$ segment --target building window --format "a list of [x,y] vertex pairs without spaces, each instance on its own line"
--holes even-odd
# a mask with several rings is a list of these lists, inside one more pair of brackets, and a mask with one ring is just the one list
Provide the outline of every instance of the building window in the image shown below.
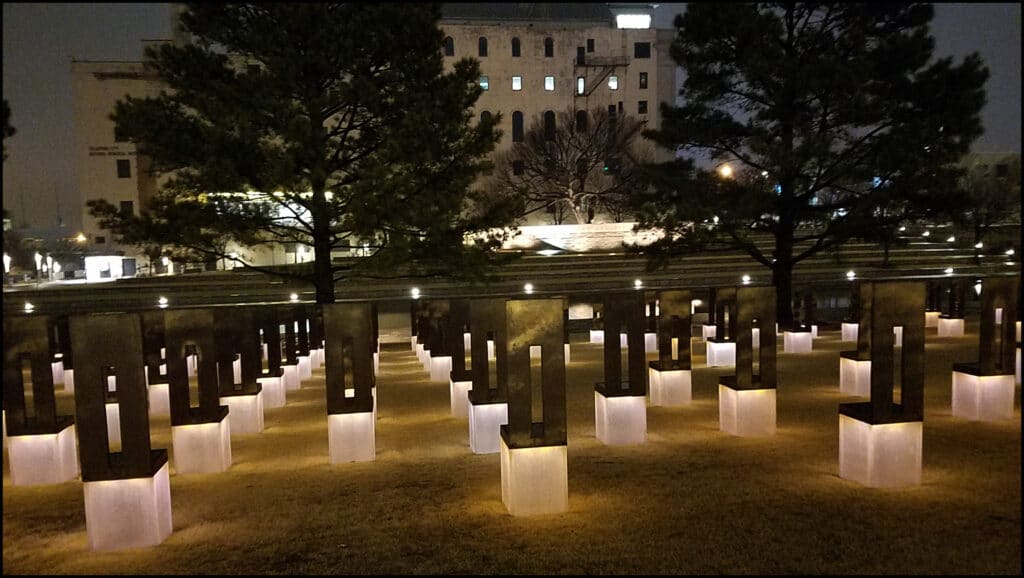
[[588,123],[588,115],[586,110],[578,110],[576,113],[576,132],[586,132]]
[[639,77],[639,89],[648,89],[648,72],[640,72]]
[[576,59],[577,65],[582,66],[586,64],[586,58],[585,51],[584,47],[580,46],[577,49],[577,54]]
[[615,120],[617,116],[617,112],[616,107],[615,105],[609,105],[608,108],[608,116],[610,121],[614,121]]
[[489,78],[486,76],[481,76],[479,79],[479,84],[481,88],[485,91],[489,90]]
[[511,41],[511,45],[512,57],[521,57],[521,46],[519,37],[514,37]]
[[126,159],[117,159],[116,162],[117,174],[118,178],[130,178],[131,176],[130,160]]
[[545,76],[544,81],[544,91],[555,91],[555,76]]
[[513,142],[523,142],[524,138],[523,113],[520,111],[514,111],[512,115],[512,132]]
[[95,244],[105,244],[105,236],[96,236],[95,239]]
[[522,88],[522,76],[512,76],[512,91],[520,91]]
[[638,42],[634,44],[634,58],[651,58],[651,44],[648,42]]
[[577,78],[577,94],[585,94],[585,79],[582,75]]
[[594,52],[594,45],[595,47],[594,39],[588,37],[587,42],[587,52]]
[[648,112],[648,101],[644,100],[642,100],[638,102],[638,114],[647,114]]
[[544,56],[550,58],[554,56],[554,43],[552,37],[547,37],[544,41]]
[[490,122],[492,118],[492,116],[490,112],[485,110],[485,111],[481,112],[480,117],[480,121],[481,123]]
[[611,90],[617,90],[618,88],[618,77],[616,76],[609,76],[608,81],[608,88]]
[[478,55],[481,57],[486,57],[488,52],[487,41],[486,37],[480,37],[478,41]]
[[525,171],[524,170],[524,165],[523,161],[519,160],[515,160],[512,164],[513,172],[514,175],[523,175]]
[[545,140],[552,141],[556,139],[556,131],[555,112],[549,110],[544,113],[544,128]]
[[444,40],[444,55],[450,57],[455,55],[454,46],[454,42],[452,37],[446,37]]
[[133,201],[120,201],[120,212],[123,214],[129,215],[133,214]]

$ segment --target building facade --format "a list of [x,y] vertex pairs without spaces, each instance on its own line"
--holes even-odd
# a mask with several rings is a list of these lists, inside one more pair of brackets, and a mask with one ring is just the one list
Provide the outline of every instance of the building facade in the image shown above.
[[[475,115],[500,113],[503,136],[494,153],[503,152],[547,111],[604,109],[644,120],[649,128],[660,127],[661,102],[675,102],[675,65],[668,52],[675,31],[650,28],[650,14],[655,4],[523,4],[457,3],[443,5],[441,26],[446,36],[443,52],[447,69],[464,56],[478,59],[481,69],[480,85],[485,89],[476,106]],[[135,97],[154,95],[161,89],[156,79],[148,75],[142,62],[73,61],[71,65],[75,131],[75,161],[84,235],[94,251],[132,253],[132,248],[117,245],[111,232],[101,229],[84,203],[102,197],[125,211],[138,212],[158,190],[158,181],[149,174],[147,159],[138,155],[132,142],[117,140],[111,118],[116,102],[128,95]],[[298,247],[281,248],[247,256],[261,263],[289,263],[300,259]],[[173,42],[184,42],[176,23],[182,5],[172,4],[171,16],[176,36]],[[144,45],[173,40],[143,41]]]

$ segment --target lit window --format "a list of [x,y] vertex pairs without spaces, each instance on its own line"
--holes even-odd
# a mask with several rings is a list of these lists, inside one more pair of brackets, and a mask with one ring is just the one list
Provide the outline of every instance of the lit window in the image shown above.
[[610,90],[617,90],[618,88],[618,77],[616,76],[609,76],[608,81],[608,86]]
[[616,16],[617,29],[646,29],[650,28],[651,22],[651,16],[648,14],[620,14]]
[[644,100],[638,102],[638,114],[647,114],[648,112],[648,101]]
[[585,78],[581,76],[577,78],[577,94],[585,94]]
[[522,88],[522,76],[512,76],[512,91],[520,91]]
[[549,91],[555,91],[555,76],[545,76],[544,81],[544,90]]
[[489,78],[486,76],[481,76],[479,80],[479,84],[481,88],[485,91],[489,90]]
[[648,89],[648,72],[640,72],[639,77],[639,89]]

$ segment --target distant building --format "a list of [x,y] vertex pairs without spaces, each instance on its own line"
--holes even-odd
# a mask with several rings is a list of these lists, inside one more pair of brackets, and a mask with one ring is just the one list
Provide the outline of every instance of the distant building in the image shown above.
[[[442,51],[448,69],[461,57],[475,57],[481,62],[481,84],[485,89],[474,110],[476,115],[502,113],[503,138],[496,152],[508,149],[539,116],[549,111],[605,109],[646,121],[648,128],[660,127],[660,103],[675,101],[675,64],[668,53],[675,31],[651,29],[652,4],[488,3],[443,4],[441,27],[447,36]],[[125,211],[138,212],[158,190],[158,181],[150,174],[147,159],[139,156],[133,143],[117,140],[111,115],[116,102],[128,95],[140,97],[156,94],[160,88],[155,78],[147,74],[142,62],[106,61],[71,61],[75,127],[75,160],[83,229],[89,245],[108,253],[132,253],[132,248],[116,246],[112,233],[101,229],[84,204],[88,200],[102,197]],[[290,263],[302,258],[303,251],[296,247],[279,247],[261,256],[260,262]],[[175,22],[182,5],[172,4],[171,22]],[[176,43],[187,42],[175,24]],[[145,46],[172,40],[143,41]]]

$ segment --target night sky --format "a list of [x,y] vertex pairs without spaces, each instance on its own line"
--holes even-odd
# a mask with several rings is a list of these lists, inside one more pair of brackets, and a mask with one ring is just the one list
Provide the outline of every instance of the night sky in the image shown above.
[[[70,66],[71,60],[140,60],[142,55],[140,40],[170,38],[168,4],[3,4],[3,97],[11,103],[13,125],[19,132],[5,142],[9,157],[3,166],[3,203],[20,225],[24,217],[31,226],[51,227],[57,225],[58,211],[68,229],[77,229],[81,221],[75,182]],[[979,51],[991,73],[987,86],[988,103],[982,113],[986,132],[973,146],[976,151],[1021,151],[1020,3],[1014,4],[936,4],[932,30],[936,43],[935,56],[953,55],[957,61],[971,51]],[[670,28],[674,16],[685,4],[661,4],[655,13],[655,27]]]

